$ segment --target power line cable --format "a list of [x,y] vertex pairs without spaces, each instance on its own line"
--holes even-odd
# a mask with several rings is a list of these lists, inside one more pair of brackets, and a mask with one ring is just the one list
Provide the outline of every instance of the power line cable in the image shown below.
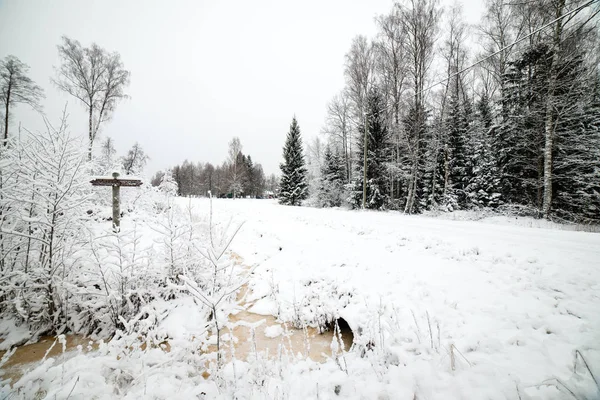
[[[518,39],[512,43],[503,47],[497,51],[478,61],[466,67],[459,71],[454,73],[446,78],[433,84],[422,90],[416,93],[421,94],[430,90],[435,87],[472,68],[497,55],[513,46],[530,37],[538,33],[543,30],[552,25],[556,22],[570,15],[578,12],[596,2],[600,0],[592,0],[587,3],[583,5],[578,7],[571,11],[551,21],[534,31]],[[592,19],[590,18],[585,23]],[[598,13],[596,12],[592,17]]]

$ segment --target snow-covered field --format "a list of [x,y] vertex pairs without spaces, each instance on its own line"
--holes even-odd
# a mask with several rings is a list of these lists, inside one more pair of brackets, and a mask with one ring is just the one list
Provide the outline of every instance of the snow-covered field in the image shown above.
[[355,332],[361,328],[364,336],[359,341],[371,341],[384,348],[392,373],[380,374],[366,368],[365,374],[377,376],[379,382],[365,382],[351,370],[363,368],[349,361],[347,378],[341,383],[345,396],[396,398],[443,398],[524,398],[527,394],[541,398],[570,397],[565,392],[535,386],[555,377],[575,391],[583,388],[589,399],[600,395],[590,375],[573,376],[574,350],[580,350],[598,378],[600,371],[600,234],[521,227],[517,225],[531,224],[531,220],[498,217],[476,222],[446,220],[390,213],[286,207],[268,201],[230,200],[216,203],[216,211],[247,222],[231,247],[249,263],[259,265],[251,285],[256,297],[267,295],[274,284],[278,289],[276,299],[267,298],[255,307],[260,312],[279,313],[284,320],[293,320],[299,309],[300,318],[311,321],[326,313],[347,319]]
[[[64,360],[46,360],[47,365],[30,372],[19,384],[24,394],[42,391],[57,398],[202,398],[244,398],[470,399],[599,399],[600,348],[600,234],[525,227],[533,220],[498,217],[476,221],[461,221],[395,213],[279,206],[274,200],[214,200],[215,219],[244,225],[230,247],[247,267],[256,268],[250,277],[248,301],[253,303],[252,312],[272,315],[298,326],[321,326],[342,317],[354,331],[354,347],[347,353],[336,351],[324,365],[298,357],[292,362],[260,359],[246,362],[238,360],[225,366],[220,387],[194,373],[199,367],[184,340],[200,336],[204,321],[192,314],[195,306],[190,298],[153,306],[163,318],[159,325],[171,337],[169,354],[157,348],[118,358],[101,346],[99,351],[74,355]],[[208,199],[177,199],[183,208],[191,201],[196,214],[206,218],[209,208]],[[116,382],[128,390],[113,390],[105,377],[118,371]],[[282,332],[272,327],[266,336],[282,336]]]

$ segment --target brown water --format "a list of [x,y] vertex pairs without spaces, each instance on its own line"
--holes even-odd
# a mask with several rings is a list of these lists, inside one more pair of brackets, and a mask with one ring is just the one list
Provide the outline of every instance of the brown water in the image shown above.
[[[257,314],[247,311],[253,305],[245,300],[249,288],[245,284],[236,297],[242,310],[229,316],[229,325],[234,328],[224,327],[220,332],[220,342],[221,348],[227,359],[231,359],[231,337],[234,343],[234,354],[237,359],[245,360],[250,356],[254,356],[259,353],[272,359],[278,357],[281,350],[284,354],[297,356],[304,358],[308,357],[314,361],[325,362],[328,357],[332,357],[332,351],[331,347],[334,335],[333,329],[320,334],[315,328],[296,329],[285,323],[278,322],[275,317]],[[44,358],[55,357],[60,363],[60,357],[63,352],[63,345],[53,336],[44,336],[36,343],[20,346],[1,369],[2,371],[1,379],[11,378],[11,382],[16,382],[26,368],[34,363],[39,362]],[[91,339],[78,335],[66,335],[65,357],[75,350],[80,344],[84,352],[98,349],[98,343],[91,343]],[[353,335],[346,322],[341,319],[339,324],[344,350],[348,350],[353,342]],[[277,327],[281,334],[275,337],[268,337],[265,332],[265,328]],[[242,264],[242,259],[236,254],[232,254],[235,264]],[[168,342],[163,342],[161,348],[166,351],[170,351],[171,347]],[[216,346],[209,346],[209,352],[216,352]],[[0,359],[6,352],[0,350]],[[254,325],[254,334],[252,328],[246,325]],[[140,349],[145,350],[145,342]]]
[[[40,362],[43,358],[58,357],[63,353],[63,346],[54,336],[42,336],[37,343],[23,345],[18,347],[15,352],[1,368],[2,372],[1,378],[4,379],[10,378],[12,383],[16,382],[22,375],[25,368],[34,363]],[[76,350],[80,344],[84,352],[99,348],[97,343],[90,344],[90,339],[84,337],[79,335],[65,335],[66,342],[65,351],[65,356],[69,355],[68,353]],[[1,359],[7,351],[0,351],[0,357]]]
[[[309,357],[312,361],[325,362],[332,354],[331,344],[334,338],[334,330],[329,330],[320,334],[316,328],[308,327],[301,329],[291,328],[289,324],[278,322],[275,317],[256,314],[244,310],[229,316],[229,323],[234,326],[232,330],[228,327],[221,329],[220,335],[221,345],[227,359],[232,358],[231,343],[233,337],[234,354],[237,359],[245,360],[250,356],[255,356],[259,353],[272,359],[277,358],[281,350],[284,354],[297,356],[304,358]],[[340,328],[343,347],[346,351],[351,347],[353,339],[352,331]],[[267,336],[265,328],[281,333],[275,337]],[[209,351],[216,351],[216,346],[210,346]],[[337,338],[335,344],[340,348]],[[245,324],[255,326],[253,328]]]
[[[245,300],[249,291],[248,285],[244,285],[237,294],[237,301],[242,310],[234,314],[229,314],[229,325],[234,328],[224,327],[220,332],[221,346],[228,360],[232,357],[231,346],[233,336],[234,357],[244,360],[259,353],[266,355],[270,358],[279,357],[280,347],[283,352],[304,358],[309,357],[312,361],[324,362],[333,355],[331,347],[334,336],[333,328],[320,334],[316,328],[307,327],[303,329],[292,328],[290,324],[280,322],[271,315],[258,315],[247,310],[253,305]],[[340,320],[339,325],[343,349],[347,351],[352,345],[354,338],[352,332],[345,321]],[[231,257],[236,265],[243,265],[243,259],[234,252]],[[275,337],[268,336],[264,330],[268,328],[282,333]],[[209,351],[217,351],[216,346],[210,346]],[[336,337],[336,344],[340,349],[339,339]]]
[[[272,315],[261,315],[247,311],[253,304],[246,301],[249,286],[245,285],[238,291],[237,300],[242,310],[234,314],[229,314],[229,324],[233,329],[226,327],[220,330],[220,344],[228,359],[232,357],[231,346],[233,336],[234,354],[236,358],[245,360],[250,356],[255,356],[258,352],[272,359],[278,357],[280,349],[288,354],[298,355],[302,358],[309,357],[312,361],[325,362],[328,357],[332,357],[332,342],[334,338],[334,332],[333,328],[320,334],[316,328],[308,327],[301,329],[294,328],[289,324],[280,322]],[[348,351],[353,342],[353,334],[345,320],[339,320],[340,333],[344,351]],[[264,329],[276,327],[281,334],[275,337],[268,337]],[[238,266],[243,264],[243,259],[238,255],[234,253],[230,256]],[[216,351],[216,346],[210,346],[209,351]],[[335,344],[341,349],[338,337]]]

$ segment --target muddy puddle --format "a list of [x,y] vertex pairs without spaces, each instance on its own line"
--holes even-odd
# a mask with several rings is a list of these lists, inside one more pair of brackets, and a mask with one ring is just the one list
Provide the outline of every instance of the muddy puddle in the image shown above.
[[[279,357],[280,351],[284,354],[289,356],[293,355],[303,359],[307,357],[314,361],[323,362],[332,357],[332,341],[334,341],[334,330],[328,330],[320,334],[316,328],[308,327],[301,329],[292,328],[289,324],[277,321],[275,317],[268,315],[260,315],[244,310],[229,316],[229,321],[233,329],[228,327],[221,329],[220,335],[221,347],[227,361],[232,357],[231,345],[233,341],[233,354],[237,359],[246,360],[254,357],[259,353],[264,357],[274,359]],[[352,332],[344,321],[340,320],[338,324],[340,328],[341,338],[344,350],[349,350],[353,342]],[[336,334],[335,347],[341,348]],[[216,346],[210,346],[209,351],[216,351]]]
[[[11,379],[12,384],[19,379],[28,367],[40,362],[45,358],[60,358],[63,354],[63,344],[59,342],[57,338],[53,336],[42,336],[36,343],[19,346],[4,365],[0,369],[0,380]],[[80,345],[83,352],[90,351],[98,348],[98,343],[92,343],[90,339],[79,335],[65,335],[64,357],[69,357],[73,352],[77,351]],[[6,351],[0,351],[0,360],[6,353]]]
[[[320,334],[316,328],[307,327],[303,329],[297,329],[288,324],[277,321],[275,317],[268,315],[260,315],[248,311],[253,304],[244,301],[249,287],[245,286],[238,293],[237,298],[240,309],[237,313],[229,315],[229,323],[220,332],[220,345],[226,360],[230,360],[232,356],[231,345],[233,341],[233,354],[236,359],[243,360],[252,359],[259,353],[264,357],[272,359],[279,357],[280,352],[288,357],[292,355],[302,359],[309,357],[313,361],[324,362],[332,356],[332,342],[334,338],[334,332],[333,328]],[[13,383],[20,378],[26,369],[45,358],[55,357],[60,364],[63,354],[63,345],[53,336],[44,336],[36,343],[19,346],[11,357],[0,369],[0,380],[5,380],[10,378]],[[98,348],[98,344],[80,335],[66,335],[65,358],[74,354],[80,345],[83,352],[92,351]],[[338,322],[344,350],[349,350],[353,342],[353,334],[347,323],[341,318]],[[166,351],[170,351],[171,347],[167,340],[162,347]],[[235,262],[241,264],[241,258],[234,254],[233,258]],[[216,352],[216,346],[209,346],[209,352]],[[7,351],[0,351],[0,360],[4,355]],[[337,337],[334,346],[340,346]]]
[[[262,315],[250,312],[253,303],[246,301],[248,286],[244,285],[237,294],[237,302],[241,308],[239,312],[229,315],[229,326],[233,326],[233,328],[226,327],[220,330],[220,338],[222,349],[228,360],[232,357],[231,345],[233,341],[233,354],[238,359],[245,360],[259,353],[272,359],[279,356],[280,350],[288,355],[292,354],[301,358],[309,357],[312,361],[324,362],[332,356],[332,343],[336,335],[335,346],[348,352],[353,342],[353,333],[345,320],[339,318],[338,323],[340,335],[334,334],[333,324],[329,330],[320,333],[316,328],[308,327],[301,329],[294,328],[290,324],[280,322],[272,315]],[[243,265],[243,259],[234,252],[231,257],[237,265]],[[216,351],[216,346],[210,346],[209,351]],[[338,343],[340,338],[342,343]]]

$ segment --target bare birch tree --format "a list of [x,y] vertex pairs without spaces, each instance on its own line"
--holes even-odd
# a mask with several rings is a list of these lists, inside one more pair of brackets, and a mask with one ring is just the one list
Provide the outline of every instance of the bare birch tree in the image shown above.
[[405,85],[407,76],[407,62],[404,26],[401,21],[399,8],[394,7],[389,14],[378,17],[376,21],[379,27],[379,32],[376,43],[376,70],[379,83],[388,111],[389,130],[391,135],[393,168],[390,169],[390,196],[394,199],[395,191],[399,193],[399,175],[401,159],[401,110],[402,98],[406,89]]
[[88,130],[89,144],[88,159],[92,158],[93,145],[102,123],[110,119],[118,102],[128,97],[124,92],[125,87],[130,83],[130,72],[124,69],[120,56],[117,52],[110,53],[94,43],[88,48],[83,47],[78,41],[62,36],[62,44],[58,48],[61,64],[57,71],[57,77],[54,81],[57,87],[81,101],[88,112]]
[[[494,85],[489,88],[489,94],[492,99],[499,87],[502,94],[505,81],[503,78],[507,70],[510,59],[518,47],[517,45],[510,45],[520,35],[524,28],[523,21],[519,21],[516,15],[517,9],[503,0],[486,0],[486,10],[483,16],[482,22],[479,26],[478,29],[483,39],[484,47],[483,56],[491,56],[483,64],[483,68],[489,72],[493,78]],[[499,54],[491,55],[497,52]]]
[[11,108],[18,103],[27,104],[37,110],[40,106],[39,102],[44,96],[43,89],[35,84],[32,79],[28,77],[29,66],[23,63],[15,56],[9,55],[0,61],[0,105],[2,105],[4,132],[3,131],[4,146],[8,145],[9,129],[9,124],[11,112]]
[[334,96],[327,106],[327,114],[325,123],[322,132],[326,134],[333,143],[340,146],[344,158],[344,162],[346,170],[346,183],[351,180],[352,172],[352,151],[351,128],[351,107],[348,95],[344,91]]
[[[346,60],[345,71],[348,93],[353,104],[354,124],[358,135],[360,125],[365,126],[363,142],[367,143],[366,139],[368,132],[366,121],[367,103],[367,95],[374,82],[374,69],[375,65],[374,54],[374,45],[364,36],[359,34],[353,41],[350,50],[346,55]],[[366,167],[368,150],[367,146],[363,146],[364,150],[362,157],[363,171],[366,171]],[[364,209],[366,198],[366,178],[364,175],[363,180],[363,207]]]
[[407,124],[407,142],[411,165],[405,208],[405,212],[413,213],[419,185],[420,165],[422,164],[423,152],[422,143],[426,120],[425,107],[425,86],[427,77],[433,61],[435,40],[437,35],[440,11],[435,0],[411,0],[408,5],[396,5],[399,9],[399,13],[406,33],[407,55],[410,61],[408,67],[408,75],[412,81],[413,98],[411,102],[411,116]]

